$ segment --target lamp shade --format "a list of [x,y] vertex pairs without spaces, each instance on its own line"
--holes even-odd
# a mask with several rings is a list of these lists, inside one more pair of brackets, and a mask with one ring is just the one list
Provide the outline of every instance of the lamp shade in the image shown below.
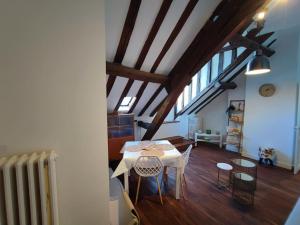
[[248,62],[246,71],[246,75],[254,75],[263,74],[267,73],[271,71],[269,59],[260,52],[256,52],[258,53]]

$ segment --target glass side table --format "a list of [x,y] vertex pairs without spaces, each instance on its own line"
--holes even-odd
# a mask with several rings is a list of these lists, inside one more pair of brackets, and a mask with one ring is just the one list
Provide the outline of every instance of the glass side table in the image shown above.
[[231,161],[233,168],[231,176],[231,181],[232,183],[233,174],[236,173],[244,173],[248,174],[254,178],[255,182],[255,187],[256,189],[257,171],[257,165],[253,162],[245,159],[239,158],[235,158],[231,160]]
[[244,173],[234,173],[233,176],[232,195],[233,199],[239,203],[243,205],[249,206],[253,206],[254,204],[254,198],[256,186],[254,177],[248,174]]

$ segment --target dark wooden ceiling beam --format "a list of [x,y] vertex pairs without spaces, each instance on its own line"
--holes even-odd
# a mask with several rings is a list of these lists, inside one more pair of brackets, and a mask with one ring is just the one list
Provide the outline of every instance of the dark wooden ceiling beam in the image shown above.
[[164,0],[158,13],[156,17],[153,25],[151,29],[143,47],[137,61],[135,65],[135,68],[141,68],[142,65],[154,40],[163,21],[173,1],[174,0]]
[[[122,63],[124,57],[128,46],[129,41],[131,37],[135,24],[139,9],[140,8],[141,0],[131,0],[122,32],[117,49],[114,59],[115,64],[116,63]],[[108,74],[109,76],[106,87],[106,96],[108,97],[111,91],[113,86],[116,79],[116,77],[112,75]]]
[[113,86],[116,79],[116,76],[113,76],[109,75],[106,85],[106,96],[108,97],[111,91]]
[[[217,89],[211,96],[205,99],[205,101],[198,105],[195,109],[196,110],[198,110],[194,113],[196,114],[198,113],[203,109],[215,99],[224,92],[227,90],[223,89]],[[246,66],[244,66],[236,72],[228,81],[229,82],[231,82],[233,80],[246,69]],[[191,114],[190,112],[189,115]]]
[[156,90],[153,95],[152,95],[148,101],[139,113],[138,116],[142,116],[145,112],[155,99],[160,93],[163,90],[164,86],[162,85],[160,85]]
[[[132,84],[133,84],[134,80],[130,79],[129,80],[128,82],[127,82],[125,87],[122,93],[121,93],[121,97],[120,97],[116,105],[115,104],[114,112],[118,111],[119,108],[122,102],[124,97],[125,97],[128,93],[130,89]],[[122,96],[124,96],[123,98]]]
[[[213,14],[200,31],[183,55],[176,64],[169,74],[170,78],[171,91],[164,102],[161,106],[152,122],[150,127],[143,136],[143,140],[148,140],[152,138],[161,125],[175,103],[178,97],[188,83],[192,78],[212,57],[215,54],[237,33],[251,20],[254,15],[268,0],[234,0],[228,1],[226,0],[221,2]],[[222,10],[219,10],[220,4]]]
[[149,115],[151,117],[152,117],[156,114],[154,113],[157,113],[158,109],[160,108],[164,101],[165,101],[166,97],[164,97],[158,105],[153,109]]
[[[234,38],[230,41],[230,45],[222,48],[220,52],[225,52],[227,51],[234,50],[237,48],[241,47],[250,48],[255,50],[260,49],[262,49],[267,56],[273,54],[273,50],[266,47],[262,45],[258,44],[259,39],[255,38],[257,39],[254,40],[255,37],[247,37],[249,36],[244,37],[240,35],[237,35],[233,37]],[[263,38],[266,34],[266,36],[270,36],[273,35],[273,32],[271,32],[258,36],[261,38]],[[252,32],[251,34],[253,34]]]
[[[201,95],[196,98],[193,102],[180,112],[176,114],[176,117],[183,114],[188,111],[196,105],[200,99],[208,93],[214,86],[215,82],[220,81],[223,79],[230,73],[252,53],[252,52],[251,48],[250,50],[244,52],[232,61],[230,65],[220,74],[219,75],[217,81],[214,82],[209,85],[201,94]],[[246,37],[250,38],[260,44],[262,44],[274,34],[274,32],[271,32],[254,37],[261,31],[261,28],[254,28],[247,33]],[[189,113],[190,115],[193,111]],[[198,107],[198,106],[194,108],[194,109]],[[230,49],[233,50],[235,49]]]
[[[238,66],[243,62],[252,54],[253,50],[249,49],[246,49],[242,54],[238,56],[234,62],[228,66],[226,70],[221,74],[219,79],[215,82],[221,81],[225,78]],[[181,115],[191,109],[193,109],[188,113],[189,115],[191,114],[197,110],[201,105],[200,105],[202,101],[198,101],[203,97],[214,87],[214,83],[212,83],[204,93],[187,108],[179,114]],[[265,35],[263,39],[258,38],[260,39],[259,43],[261,43],[261,44],[269,38],[266,36]],[[230,79],[229,81],[231,81]]]
[[[194,8],[198,2],[200,0],[190,0],[180,17],[171,33],[163,47],[160,53],[156,59],[150,71],[150,72],[154,73],[158,67],[161,61],[171,46],[182,29],[182,28],[186,22]],[[138,94],[140,93],[141,94],[136,96],[136,104],[138,103],[147,85],[143,83],[138,91]],[[170,89],[168,85],[165,87],[168,94],[170,91]],[[137,105],[134,105],[130,108],[133,110],[129,110],[132,112],[136,106]]]
[[143,82],[138,91],[136,95],[136,97],[135,101],[128,112],[128,113],[132,113],[135,108],[137,105],[145,90],[148,84],[148,82],[144,81],[146,82]]
[[155,72],[161,61],[171,46],[182,29],[182,28],[186,22],[194,8],[198,2],[200,0],[190,0],[183,12],[181,16],[175,26],[167,40],[164,45],[160,53],[156,59],[151,69],[151,72]]
[[224,90],[219,90],[219,92],[218,92],[210,99],[199,109],[194,113],[196,114],[198,113],[209,104],[216,98],[224,92],[226,91]]
[[246,37],[244,37],[240,35],[236,35],[232,41],[236,43],[237,45],[242,46],[246,48],[251,48],[249,49],[256,50],[261,49],[264,55],[268,56],[269,57],[274,54],[275,51],[269,48],[257,43],[257,42],[250,39]]
[[124,57],[133,31],[136,21],[139,10],[141,4],[141,0],[131,0],[130,4],[125,21],[122,32],[121,36],[116,53],[114,60],[115,63],[122,63]]
[[[158,13],[149,33],[147,38],[141,51],[134,67],[135,69],[139,70],[142,66],[152,44],[163,21],[173,1],[174,0],[163,0],[163,2]],[[127,95],[132,85],[134,80],[130,79],[127,82],[126,87],[127,89],[124,90],[121,95],[117,105],[116,106],[117,109],[119,107],[121,103],[123,98]]]
[[[237,57],[237,58],[229,67],[222,76],[222,80],[223,79],[227,76],[244,61],[252,54],[253,50],[249,49],[246,49],[241,55]],[[209,100],[213,95],[214,97],[215,93],[212,93],[200,102],[198,98],[198,100],[194,102],[196,106],[188,113],[189,115],[195,112],[195,114],[196,114],[208,104],[212,101],[209,101],[206,105],[207,100]],[[243,67],[233,74],[226,82],[230,82],[232,81],[240,74],[245,70],[246,66],[243,66]],[[266,35],[264,35],[262,39],[261,36],[256,37],[259,39],[259,43],[261,44],[267,40],[270,36]],[[217,92],[222,89],[220,88],[216,90],[214,91]],[[213,89],[212,88],[211,86],[209,90]],[[202,105],[206,104],[205,105],[205,106]]]
[[[168,39],[164,45],[162,49],[151,68],[150,72],[154,73],[159,65],[161,61],[171,46],[182,29],[182,28],[186,22],[192,12],[199,0],[190,0],[180,17],[175,26]],[[142,93],[143,95],[144,90],[140,88],[145,87],[144,83],[139,89],[138,93]],[[170,89],[169,85],[166,85],[166,90],[169,94],[170,91]],[[142,96],[137,96],[136,103],[137,104],[141,97]],[[136,105],[132,106],[133,110]]]
[[113,75],[115,76],[119,76],[135,80],[137,80],[155,83],[163,84],[167,82],[168,78],[166,75],[163,75],[154,73],[146,72],[132,68],[121,65],[121,64],[106,62],[106,70],[107,74]]

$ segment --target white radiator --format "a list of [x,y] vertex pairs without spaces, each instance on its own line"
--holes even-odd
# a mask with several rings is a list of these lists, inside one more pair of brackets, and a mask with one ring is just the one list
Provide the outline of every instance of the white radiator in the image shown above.
[[57,189],[56,184],[56,173],[55,162],[57,155],[53,152],[36,152],[31,154],[15,155],[8,157],[0,157],[0,225],[59,225],[58,216]]

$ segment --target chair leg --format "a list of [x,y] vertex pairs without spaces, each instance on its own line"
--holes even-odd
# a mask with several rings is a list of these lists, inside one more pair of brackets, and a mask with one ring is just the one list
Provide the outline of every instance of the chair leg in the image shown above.
[[183,184],[183,180],[182,182],[183,178],[183,175],[181,175],[180,178],[181,190],[183,199],[185,199],[184,195],[183,186],[184,188]]
[[135,206],[137,204],[139,192],[141,179],[141,176],[139,176],[138,182],[137,193],[136,193]]
[[168,181],[167,167],[165,165],[164,167],[162,175],[162,178],[160,184],[161,189],[162,188],[164,184],[164,188],[166,191],[166,185]]
[[187,185],[185,175],[183,172],[183,176],[185,185]]
[[160,199],[162,206],[163,204],[162,195],[161,194],[160,185],[158,180],[158,176],[156,176],[156,180],[158,188]]

